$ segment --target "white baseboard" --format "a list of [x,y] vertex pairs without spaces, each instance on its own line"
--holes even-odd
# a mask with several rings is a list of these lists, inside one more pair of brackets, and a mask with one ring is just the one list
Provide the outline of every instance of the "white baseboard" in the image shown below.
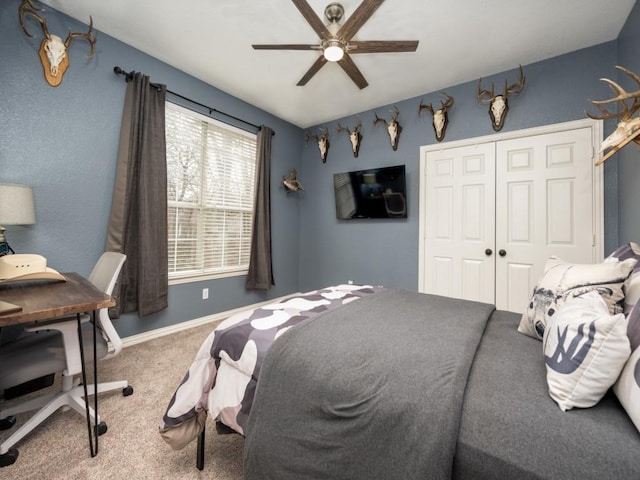
[[222,320],[240,312],[256,308],[265,305],[278,302],[295,295],[299,295],[299,292],[262,302],[198,318],[182,322],[169,326],[156,329],[122,338],[123,348],[134,345],[192,328]]

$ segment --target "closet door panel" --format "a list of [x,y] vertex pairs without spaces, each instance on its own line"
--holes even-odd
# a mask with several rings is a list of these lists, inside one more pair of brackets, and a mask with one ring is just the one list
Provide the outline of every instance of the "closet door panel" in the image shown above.
[[574,263],[592,263],[594,259],[593,237],[594,227],[591,128],[573,130],[496,142],[497,168],[496,173],[496,249],[505,253],[496,257],[496,307],[516,312],[524,312],[536,282],[541,275],[547,259],[553,255]]
[[[427,192],[425,202],[425,257],[424,278],[425,292],[491,303],[495,301],[494,287],[495,281],[495,256],[493,252],[495,241],[495,145],[491,143],[429,152],[426,157],[426,174]],[[490,256],[485,253],[488,248],[491,252]]]

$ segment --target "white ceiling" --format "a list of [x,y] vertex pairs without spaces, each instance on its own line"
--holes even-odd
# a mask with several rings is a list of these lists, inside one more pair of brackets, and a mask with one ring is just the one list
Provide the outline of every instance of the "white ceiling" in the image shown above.
[[[290,0],[44,0],[46,4],[86,24],[92,14],[95,28],[228,93],[298,126],[304,128],[458,84],[617,38],[635,2],[629,0],[386,0],[356,34],[352,40],[420,40],[416,53],[382,53],[353,55],[353,59],[370,85],[360,91],[337,64],[326,64],[303,88],[295,85],[320,54],[314,51],[256,51],[250,46],[255,43],[318,43],[318,37]],[[314,11],[324,20],[324,8],[332,0],[307,0]],[[362,0],[341,0],[347,19]],[[124,68],[135,69],[136,65],[120,65]]]

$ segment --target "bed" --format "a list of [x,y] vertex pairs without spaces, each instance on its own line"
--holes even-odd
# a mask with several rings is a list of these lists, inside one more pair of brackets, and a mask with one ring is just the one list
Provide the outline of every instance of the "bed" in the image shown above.
[[[292,327],[315,316],[381,290],[380,287],[353,285],[339,285],[291,296],[275,302],[234,314],[219,324],[203,342],[193,362],[172,397],[160,425],[160,432],[164,440],[175,450],[181,449],[188,443],[197,438],[201,441],[207,415],[215,419],[219,430],[229,428],[240,434],[245,433],[262,362],[273,341]],[[198,459],[198,467],[202,468],[202,459]]]
[[[210,355],[217,333],[213,332],[197,356],[208,365],[208,374],[201,376],[197,358],[171,401],[162,425],[165,439],[175,447],[200,435],[206,413],[245,436],[244,465],[245,479],[454,479],[640,479],[640,433],[611,391],[594,407],[563,412],[548,394],[541,342],[517,332],[522,316],[497,310],[491,305],[406,291],[341,286],[309,293],[324,304],[308,315],[303,308],[273,331],[255,370],[235,390],[236,407],[217,406],[211,393],[221,386],[228,390],[233,382],[218,382],[218,377],[236,361]],[[215,330],[231,331],[255,312],[221,325]],[[182,431],[185,424],[190,433],[171,436],[171,430]],[[186,386],[197,377],[199,386]],[[265,311],[283,310],[276,304]]]

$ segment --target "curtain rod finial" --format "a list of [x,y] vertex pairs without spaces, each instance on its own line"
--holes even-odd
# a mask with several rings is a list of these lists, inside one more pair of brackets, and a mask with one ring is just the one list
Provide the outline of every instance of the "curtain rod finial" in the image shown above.
[[118,66],[114,66],[113,70],[116,75],[124,75],[127,82],[131,79],[133,78],[135,72],[127,72],[120,67]]

